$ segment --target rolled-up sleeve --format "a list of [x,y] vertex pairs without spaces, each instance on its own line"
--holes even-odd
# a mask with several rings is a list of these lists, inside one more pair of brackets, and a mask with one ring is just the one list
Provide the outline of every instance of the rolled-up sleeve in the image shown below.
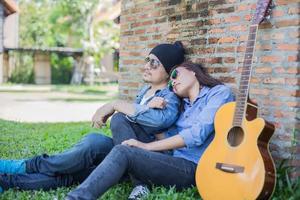
[[173,93],[172,92],[168,92],[165,96],[160,96],[163,97],[167,102],[166,107],[163,109],[150,108],[146,105],[142,105],[135,103],[134,105],[135,109],[135,113],[132,115],[128,115],[128,118],[134,122],[144,125],[152,127],[155,127],[166,128],[172,125],[176,120],[178,118],[180,101],[178,97]]
[[216,90],[209,93],[207,98],[208,98],[207,104],[205,105],[199,114],[199,118],[195,119],[195,123],[188,128],[186,128],[180,131],[179,134],[183,139],[187,147],[191,147],[198,146],[202,145],[209,136],[209,135],[213,133],[214,129],[214,118],[217,111],[222,105],[226,103],[234,100],[234,98],[230,89],[224,86],[222,90]]

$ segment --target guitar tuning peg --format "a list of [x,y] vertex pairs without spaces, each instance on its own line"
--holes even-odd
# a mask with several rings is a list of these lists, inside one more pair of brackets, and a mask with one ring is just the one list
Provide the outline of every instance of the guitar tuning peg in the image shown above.
[[271,9],[275,8],[275,5],[273,1],[271,1],[269,5],[269,9]]

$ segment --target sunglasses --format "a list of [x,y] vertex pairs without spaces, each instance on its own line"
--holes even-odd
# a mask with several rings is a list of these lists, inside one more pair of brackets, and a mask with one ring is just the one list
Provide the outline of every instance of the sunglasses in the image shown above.
[[155,59],[149,58],[151,57],[147,57],[146,56],[145,61],[147,64],[149,61],[150,65],[150,69],[154,70],[158,68],[160,65],[161,64],[160,61],[159,61]]
[[177,78],[178,74],[178,70],[174,69],[171,73],[170,75],[170,79],[168,83],[168,87],[170,91],[173,91],[173,80],[175,80]]

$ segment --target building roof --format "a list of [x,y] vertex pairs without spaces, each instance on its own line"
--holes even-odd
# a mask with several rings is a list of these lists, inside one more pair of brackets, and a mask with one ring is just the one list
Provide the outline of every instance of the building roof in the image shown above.
[[21,51],[38,52],[52,52],[59,53],[67,55],[82,55],[83,53],[83,49],[78,49],[66,47],[32,47],[20,47],[14,48],[8,47],[4,49],[7,50]]
[[13,0],[1,0],[1,2],[3,5],[5,10],[5,14],[8,15],[12,14],[19,11],[19,9],[17,3]]

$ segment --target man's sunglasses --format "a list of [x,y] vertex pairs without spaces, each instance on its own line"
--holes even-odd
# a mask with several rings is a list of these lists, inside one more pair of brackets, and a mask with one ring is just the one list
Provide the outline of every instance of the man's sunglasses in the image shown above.
[[158,68],[160,65],[161,64],[159,60],[158,62],[158,60],[147,57],[146,56],[145,61],[147,64],[149,61],[150,65],[150,68],[154,70]]
[[177,78],[178,74],[178,70],[174,69],[171,73],[170,75],[170,79],[168,83],[168,87],[170,91],[173,91],[173,80],[175,80]]

